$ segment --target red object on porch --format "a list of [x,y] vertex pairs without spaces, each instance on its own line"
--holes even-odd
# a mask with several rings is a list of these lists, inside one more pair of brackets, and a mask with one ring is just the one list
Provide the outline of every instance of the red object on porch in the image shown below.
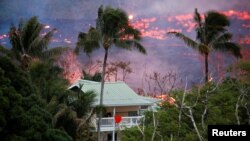
[[119,115],[115,115],[115,123],[120,123],[122,121],[122,117]]

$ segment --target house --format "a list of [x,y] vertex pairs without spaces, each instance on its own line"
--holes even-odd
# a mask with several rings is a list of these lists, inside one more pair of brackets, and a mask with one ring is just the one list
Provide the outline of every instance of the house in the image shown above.
[[[160,100],[152,98],[141,96],[137,94],[124,82],[105,82],[104,87],[103,100],[103,104],[106,109],[105,117],[102,117],[101,122],[100,130],[104,141],[111,141],[114,136],[115,131],[120,130],[124,130],[125,128],[129,128],[138,125],[143,117],[143,112],[152,108]],[[100,97],[101,83],[92,81],[84,80],[79,80],[78,82],[72,85],[69,89],[78,89],[81,85],[82,87],[81,91],[86,92],[91,90],[96,92],[97,96],[96,95],[94,106],[100,105]],[[121,118],[121,122],[119,124],[115,124],[115,118],[118,114]],[[96,130],[98,125],[95,124]],[[117,140],[116,138],[112,141]],[[118,138],[119,141],[119,137]]]

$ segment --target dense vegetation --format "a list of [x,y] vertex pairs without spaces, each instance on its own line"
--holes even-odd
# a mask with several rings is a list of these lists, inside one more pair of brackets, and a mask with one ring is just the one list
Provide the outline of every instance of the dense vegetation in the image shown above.
[[[39,23],[37,17],[33,17],[26,21],[21,21],[19,27],[11,26],[9,33],[10,41],[12,46],[10,49],[0,45],[0,139],[3,141],[71,141],[75,140],[82,141],[87,141],[96,140],[96,136],[91,131],[90,120],[96,109],[92,106],[95,96],[94,92],[87,92],[83,94],[81,91],[69,91],[67,88],[69,84],[64,78],[62,74],[63,70],[55,64],[55,59],[64,51],[69,49],[66,47],[56,47],[51,50],[48,46],[54,31],[53,29],[43,36],[40,35],[44,25]],[[176,99],[174,103],[167,100],[161,103],[157,112],[153,111],[146,112],[140,126],[131,128],[120,132],[123,141],[132,141],[141,140],[145,141],[168,140],[179,140],[183,141],[196,140],[207,140],[207,125],[216,124],[250,124],[250,102],[249,98],[250,84],[250,61],[242,61],[237,64],[229,68],[228,77],[218,82],[211,81],[206,83],[194,86],[189,90],[185,89],[172,91],[168,97]],[[130,26],[126,13],[122,10],[109,7],[104,8],[100,7],[98,13],[97,28],[91,27],[87,33],[80,33],[76,49],[77,53],[81,49],[88,54],[98,48],[103,47],[105,51],[103,72],[94,74],[85,74],[85,79],[97,81],[102,81],[102,91],[104,86],[104,77],[108,52],[112,46],[130,50],[133,47],[145,55],[146,51],[139,41],[141,39],[139,31]],[[184,35],[176,32],[171,33],[184,40],[188,45],[197,49],[207,58],[212,48],[225,50],[231,50],[235,56],[241,57],[239,45],[229,42],[232,36],[225,28],[229,25],[228,19],[224,16],[215,12],[211,12],[206,15],[206,20],[202,21],[200,14],[196,11],[197,35],[199,42],[195,42]],[[222,18],[223,23],[219,23],[213,22],[213,19],[217,20]],[[210,46],[210,41],[214,43],[218,42],[214,46]],[[118,63],[117,66],[126,66],[126,64]],[[208,82],[208,69],[205,78]],[[211,40],[204,42],[205,38]],[[214,26],[205,21],[210,21]],[[217,46],[220,42],[223,46]],[[125,73],[123,79],[125,79]]]
[[248,61],[243,61],[236,65],[238,74],[237,75],[237,79],[233,76],[223,80],[222,82],[218,83],[211,82],[201,86],[194,86],[191,90],[187,91],[180,90],[172,92],[171,94],[174,98],[176,100],[174,105],[166,101],[161,104],[157,112],[147,112],[145,116],[144,126],[136,127],[122,131],[122,140],[131,141],[138,140],[151,141],[153,137],[156,140],[179,140],[183,141],[196,140],[207,140],[207,125],[250,125],[250,101],[249,97],[250,91],[250,83],[249,79],[250,69],[250,65]]
[[46,105],[47,107],[46,101],[40,94],[39,89],[33,84],[31,80],[30,75],[22,70],[12,62],[9,58],[1,56],[0,59],[0,97],[1,101],[0,116],[0,125],[1,129],[0,132],[1,140],[6,141],[30,141],[34,140],[38,141],[49,140],[55,140],[69,141],[73,139],[65,132],[61,130],[55,129],[53,126],[53,115],[47,110]]
[[10,40],[12,44],[12,48],[7,48],[0,45],[0,128],[0,137],[2,141],[67,141],[87,139],[90,134],[83,134],[84,132],[89,130],[87,122],[92,115],[88,115],[93,109],[92,105],[95,95],[93,92],[87,92],[83,95],[81,91],[75,92],[68,90],[68,82],[62,75],[63,70],[53,61],[64,51],[69,49],[65,47],[57,47],[50,49],[47,47],[52,36],[52,30],[44,36],[40,36],[43,25],[38,22],[37,17],[33,17],[25,22],[21,22],[19,28],[11,27],[10,30]]

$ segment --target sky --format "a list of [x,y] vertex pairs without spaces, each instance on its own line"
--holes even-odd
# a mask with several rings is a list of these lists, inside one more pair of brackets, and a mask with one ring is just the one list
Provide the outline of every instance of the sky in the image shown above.
[[[246,58],[249,51],[250,39],[250,4],[249,0],[0,0],[0,44],[9,46],[8,35],[8,31],[11,24],[17,25],[20,19],[27,19],[33,16],[38,16],[41,23],[45,24],[47,29],[56,28],[57,30],[52,41],[51,46],[69,46],[74,48],[77,38],[79,32],[86,32],[90,26],[95,26],[95,20],[97,16],[97,8],[101,5],[124,9],[130,17],[130,21],[133,26],[141,31],[143,38],[142,43],[148,51],[147,55],[142,55],[137,52],[131,52],[122,50],[112,49],[109,55],[108,61],[121,60],[126,61],[130,61],[133,73],[129,75],[126,81],[133,88],[143,87],[146,85],[144,80],[146,74],[151,74],[156,71],[163,75],[172,72],[176,73],[179,81],[182,82],[187,79],[190,86],[202,80],[204,64],[201,56],[195,51],[188,47],[181,41],[173,37],[166,34],[169,31],[179,31],[195,39],[194,28],[193,15],[195,7],[202,14],[210,10],[216,10],[228,16],[231,22],[231,26],[227,29],[234,34],[233,40],[242,46]],[[210,68],[211,76],[224,75],[226,66],[234,63],[237,60],[229,54],[222,55],[219,53],[213,53],[210,58]],[[93,54],[91,58],[103,60],[103,49]],[[78,56],[79,61],[86,60],[86,56],[83,53],[80,57]]]

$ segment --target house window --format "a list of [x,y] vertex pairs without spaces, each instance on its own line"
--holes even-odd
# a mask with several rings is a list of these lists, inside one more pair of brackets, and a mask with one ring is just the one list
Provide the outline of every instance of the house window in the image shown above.
[[128,111],[128,116],[138,116],[137,111]]
[[148,106],[147,105],[143,105],[143,107],[142,105],[139,111],[139,115],[143,115],[145,111],[149,110],[148,109]]
[[142,107],[141,105],[141,109],[148,109],[148,106],[147,105],[143,105]]

